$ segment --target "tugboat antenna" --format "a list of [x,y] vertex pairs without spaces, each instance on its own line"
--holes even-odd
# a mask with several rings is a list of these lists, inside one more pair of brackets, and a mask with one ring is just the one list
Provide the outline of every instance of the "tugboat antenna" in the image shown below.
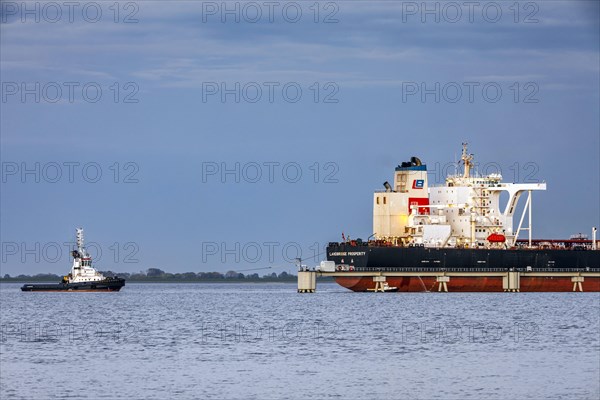
[[78,251],[82,254],[83,254],[84,250],[83,251],[84,246],[84,242],[83,229],[81,228],[77,228],[76,231],[76,239]]

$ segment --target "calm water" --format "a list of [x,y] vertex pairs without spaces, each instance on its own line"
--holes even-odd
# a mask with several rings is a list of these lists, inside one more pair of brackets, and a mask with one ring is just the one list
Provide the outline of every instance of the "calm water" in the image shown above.
[[0,289],[2,335],[0,343],[0,399],[89,398],[165,399],[170,398],[259,399],[309,398],[524,399],[600,399],[600,293],[493,294],[421,293],[352,293],[334,284],[319,284],[317,294],[297,294],[292,284],[129,284],[119,293],[21,293],[18,284],[1,284]]

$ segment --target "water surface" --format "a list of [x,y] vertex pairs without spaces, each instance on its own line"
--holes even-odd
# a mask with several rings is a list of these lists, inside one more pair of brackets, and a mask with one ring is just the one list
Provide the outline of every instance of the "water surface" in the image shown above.
[[316,294],[297,294],[293,284],[128,284],[120,293],[21,293],[18,284],[1,284],[0,399],[126,398],[133,399],[195,398],[232,399],[410,398],[419,399],[600,399],[600,293],[353,293],[334,284],[319,284]]

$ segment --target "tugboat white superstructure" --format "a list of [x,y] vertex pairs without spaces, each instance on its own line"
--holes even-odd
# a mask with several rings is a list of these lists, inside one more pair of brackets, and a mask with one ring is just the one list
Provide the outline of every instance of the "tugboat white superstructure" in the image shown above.
[[56,284],[26,284],[20,289],[23,291],[119,291],[125,284],[125,279],[116,277],[106,277],[92,267],[92,259],[85,249],[84,244],[83,229],[79,228],[76,231],[76,242],[77,248],[72,251],[73,263],[69,274],[63,277],[62,283]]

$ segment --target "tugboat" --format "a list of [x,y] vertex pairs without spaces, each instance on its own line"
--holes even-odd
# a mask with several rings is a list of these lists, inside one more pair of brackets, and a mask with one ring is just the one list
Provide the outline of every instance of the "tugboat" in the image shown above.
[[106,277],[93,268],[91,256],[87,252],[84,246],[83,228],[77,228],[76,233],[77,248],[70,253],[73,257],[73,262],[71,270],[69,274],[63,277],[62,282],[55,284],[26,284],[21,287],[21,291],[78,291],[82,292],[99,291],[119,291],[125,284],[125,279],[117,277]]

